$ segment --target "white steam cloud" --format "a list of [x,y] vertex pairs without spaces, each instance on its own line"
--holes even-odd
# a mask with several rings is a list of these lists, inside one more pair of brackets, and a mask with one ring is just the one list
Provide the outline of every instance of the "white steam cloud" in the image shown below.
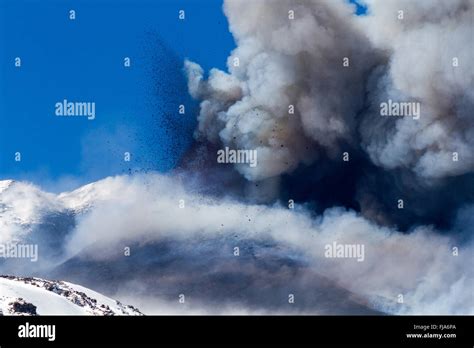
[[[315,221],[304,208],[293,210],[281,206],[249,205],[225,199],[217,200],[187,193],[182,186],[170,178],[156,175],[132,179],[120,177],[101,183],[102,191],[108,191],[106,185],[113,185],[115,193],[97,207],[81,221],[68,245],[71,255],[87,247],[92,258],[107,259],[123,246],[134,242],[145,243],[170,238],[184,242],[233,235],[237,235],[240,240],[275,241],[277,245],[290,247],[300,251],[310,259],[311,269],[371,301],[383,310],[401,313],[446,313],[457,314],[474,312],[472,293],[473,278],[472,257],[474,250],[471,244],[461,246],[456,241],[440,236],[430,227],[420,226],[410,234],[403,234],[391,229],[378,226],[353,212],[340,208],[329,209]],[[335,242],[346,244],[365,244],[365,258],[362,263],[352,259],[332,259],[324,257],[325,245]],[[395,303],[399,294],[404,294],[405,305],[397,307]],[[459,255],[454,257],[452,249],[456,245],[459,249]],[[184,200],[186,208],[179,208],[179,200]]]
[[[350,211],[340,208],[329,209],[321,216],[313,219],[303,206],[292,210],[281,206],[249,205],[226,199],[216,200],[187,192],[176,180],[165,176],[148,174],[141,176],[108,178],[71,193],[59,195],[52,199],[49,194],[47,200],[56,210],[59,205],[66,209],[88,209],[88,213],[80,215],[74,232],[67,238],[65,260],[79,254],[90,260],[114,260],[123,250],[123,245],[145,245],[162,240],[173,240],[182,244],[192,241],[198,245],[207,241],[228,236],[238,236],[238,240],[269,241],[276,243],[275,248],[287,248],[300,252],[308,261],[310,270],[327,278],[361,296],[378,309],[396,313],[413,313],[450,314],[473,313],[472,288],[473,277],[472,262],[473,248],[472,243],[460,243],[451,237],[441,236],[429,226],[420,226],[410,234],[403,234],[391,229],[379,226]],[[365,251],[364,261],[358,262],[354,259],[333,259],[325,257],[325,246],[334,242],[345,244],[363,244]],[[23,192],[25,199],[34,198],[41,191],[17,182],[15,190]],[[404,294],[404,306],[396,306],[398,294]],[[33,206],[28,216],[36,216],[41,207]],[[459,247],[459,256],[453,255],[453,247]],[[179,200],[184,200],[184,208],[179,207]]]

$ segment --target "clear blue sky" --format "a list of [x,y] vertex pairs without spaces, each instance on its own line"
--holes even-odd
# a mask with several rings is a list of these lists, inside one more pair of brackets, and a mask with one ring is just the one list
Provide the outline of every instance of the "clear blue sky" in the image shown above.
[[[188,95],[182,69],[184,57],[199,62],[206,71],[213,67],[225,68],[226,58],[235,45],[222,10],[222,0],[85,0],[77,1],[55,0],[0,0],[0,179],[12,178],[32,181],[54,191],[65,190],[110,175],[138,170],[154,170],[165,171],[173,167],[191,142],[197,106]],[[55,117],[54,104],[61,100],[96,102],[96,119]],[[179,115],[176,110],[181,103],[186,105],[187,115]],[[132,160],[128,163],[123,161],[124,151],[132,152]],[[123,67],[123,57],[130,57],[132,66],[127,69]],[[186,19],[182,22],[178,18],[179,9],[186,10]],[[14,162],[15,152],[21,152],[22,162]],[[14,66],[15,57],[21,57],[21,69]],[[76,20],[69,20],[70,9],[76,10]]]

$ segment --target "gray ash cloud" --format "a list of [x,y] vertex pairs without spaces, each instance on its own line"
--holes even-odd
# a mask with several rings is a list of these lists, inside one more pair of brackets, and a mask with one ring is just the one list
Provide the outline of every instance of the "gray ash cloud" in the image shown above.
[[[353,7],[345,1],[265,1],[227,0],[223,7],[238,47],[228,57],[228,72],[212,69],[207,80],[198,64],[187,61],[185,66],[190,94],[201,102],[196,138],[199,142],[244,149],[258,149],[259,163],[256,168],[238,164],[234,168],[246,179],[248,188],[258,181],[261,187],[271,187],[272,193],[257,189],[253,196],[265,196],[270,200],[295,197],[304,202],[311,202],[323,209],[337,204],[358,210],[375,221],[409,230],[412,226],[432,223],[441,228],[449,229],[458,210],[474,202],[474,70],[469,64],[474,60],[473,27],[474,3],[468,0],[443,1],[431,0],[417,2],[401,0],[378,1],[367,0],[368,15],[359,17],[353,15]],[[388,101],[420,103],[420,117],[381,117],[380,104]],[[402,212],[395,207],[398,199],[405,199],[409,207]],[[341,154],[346,151],[351,155],[350,163],[343,163]],[[294,115],[288,112],[289,104],[294,106]],[[343,66],[344,57],[349,58],[349,66]],[[295,19],[288,19],[289,11],[293,11]],[[452,161],[455,152],[458,160]]]

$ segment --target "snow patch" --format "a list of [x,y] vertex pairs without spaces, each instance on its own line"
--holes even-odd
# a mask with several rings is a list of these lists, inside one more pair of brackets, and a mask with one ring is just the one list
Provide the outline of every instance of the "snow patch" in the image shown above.
[[126,305],[112,299],[92,290],[79,285],[61,281],[51,281],[38,278],[7,276],[0,276],[0,314],[7,315],[143,315],[140,311],[132,306]]

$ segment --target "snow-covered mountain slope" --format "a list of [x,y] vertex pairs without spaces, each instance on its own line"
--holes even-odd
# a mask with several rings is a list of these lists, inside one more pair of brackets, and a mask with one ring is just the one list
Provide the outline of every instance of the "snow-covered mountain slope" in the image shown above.
[[14,181],[12,180],[2,180],[4,181],[0,181],[0,193],[2,192],[10,186]]
[[45,192],[38,187],[30,183],[11,180],[0,180],[0,243],[19,242],[37,229],[36,227],[45,222],[52,224],[48,220],[51,216],[56,219],[74,222],[75,216],[87,213],[98,203],[106,201],[112,197],[116,197],[117,193],[126,191],[123,181],[118,178],[111,177],[81,187],[74,191],[57,194]]
[[116,196],[118,192],[122,192],[125,188],[122,180],[113,177],[109,177],[99,181],[85,185],[75,190],[57,195],[57,201],[65,208],[73,211],[78,214],[84,213],[89,211],[94,207],[95,203],[106,201]]
[[11,223],[17,223],[25,226],[31,224],[37,223],[46,213],[59,213],[68,209],[80,212],[91,205],[91,201],[107,193],[93,194],[99,189],[95,189],[95,184],[89,184],[75,191],[58,195],[45,192],[36,186],[26,182],[19,182],[11,180],[0,181],[0,220],[7,220],[10,216],[15,218],[8,221]]
[[11,276],[0,276],[0,314],[7,315],[143,315],[140,311],[132,306],[126,305],[105,296],[99,293],[79,285],[61,281],[51,281],[38,278],[27,278]]
[[[121,192],[120,181],[115,178],[108,178],[98,182],[86,185],[76,190],[59,194],[47,193],[31,183],[11,180],[0,181],[0,244],[15,243],[28,243],[37,244],[42,252],[42,256],[55,260],[62,255],[65,240],[76,225],[78,218],[91,211],[96,204],[109,200],[112,193]],[[0,272],[2,272],[1,265],[3,260],[0,260]],[[5,269],[4,273],[12,273]]]
[[34,226],[41,223],[47,215],[62,213],[65,210],[54,194],[47,193],[32,184],[7,180],[5,181],[0,181],[0,243],[15,242],[20,242],[34,230]]

